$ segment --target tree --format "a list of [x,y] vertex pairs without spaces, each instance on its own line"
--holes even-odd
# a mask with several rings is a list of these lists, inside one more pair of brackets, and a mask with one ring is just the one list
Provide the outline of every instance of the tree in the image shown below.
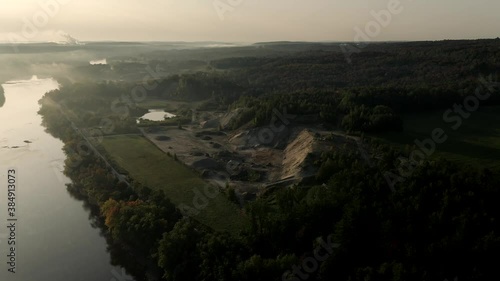
[[204,227],[187,218],[179,221],[175,226],[172,231],[164,234],[159,246],[158,253],[159,257],[158,264],[164,271],[164,278],[169,281],[197,280],[200,272],[200,265],[202,261],[199,248],[197,247],[198,243],[202,240],[205,234]]

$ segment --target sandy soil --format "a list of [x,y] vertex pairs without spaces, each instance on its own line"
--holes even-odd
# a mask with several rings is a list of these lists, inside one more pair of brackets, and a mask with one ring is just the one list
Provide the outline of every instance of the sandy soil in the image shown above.
[[[145,136],[164,152],[174,155],[183,163],[197,170],[205,179],[222,187],[233,186],[241,198],[249,200],[264,189],[273,186],[289,185],[300,181],[304,178],[314,176],[317,170],[313,163],[318,158],[322,151],[333,149],[353,140],[341,135],[341,133],[323,130],[319,125],[316,129],[311,126],[290,126],[279,132],[273,132],[270,137],[263,133],[270,131],[270,127],[265,127],[239,130],[230,132],[220,132],[216,126],[206,126],[206,119],[200,122],[180,129],[175,126],[165,127],[143,128],[142,131]],[[230,116],[218,116],[211,121],[214,125],[220,122],[227,123]],[[328,135],[330,139],[326,140]]]

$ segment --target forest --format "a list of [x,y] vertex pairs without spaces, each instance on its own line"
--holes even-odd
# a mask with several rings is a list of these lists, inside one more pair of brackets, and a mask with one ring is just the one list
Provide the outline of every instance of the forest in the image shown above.
[[[500,106],[500,89],[497,78],[500,67],[500,39],[490,40],[369,44],[363,51],[345,54],[339,44],[300,45],[283,43],[259,44],[259,50],[229,49],[230,58],[213,51],[204,58],[198,50],[192,52],[207,62],[204,66],[194,63],[196,70],[137,82],[141,85],[159,85],[148,92],[148,100],[173,100],[200,104],[197,109],[229,112],[241,108],[241,113],[220,131],[231,132],[242,127],[259,127],[270,123],[274,109],[286,107],[291,115],[312,116],[311,124],[322,124],[326,129],[339,130],[362,139],[369,156],[369,162],[362,151],[348,146],[322,151],[317,174],[311,182],[273,190],[242,206],[241,211],[250,222],[249,226],[234,233],[216,231],[183,214],[161,191],[133,182],[130,186],[116,180],[105,163],[91,153],[79,155],[81,139],[57,108],[43,103],[40,113],[49,132],[64,141],[67,156],[65,173],[73,180],[68,189],[74,196],[85,201],[96,210],[95,217],[111,243],[121,249],[120,262],[139,280],[253,280],[347,280],[356,281],[489,280],[495,277],[500,256],[499,190],[500,178],[498,171],[437,157],[414,160],[412,147],[395,146],[377,137],[386,133],[403,134],[407,128],[404,121],[408,114],[445,110],[459,104],[478,91],[490,93],[481,103],[481,107]],[[122,118],[113,111],[113,102],[132,90],[136,82],[88,81],[65,85],[60,89],[49,93],[44,97],[63,105],[83,127],[99,127],[103,118],[110,118],[117,128],[113,133],[137,132],[136,118],[145,112],[139,103],[129,103],[129,115]],[[191,111],[181,107],[177,112],[180,118],[189,118]],[[153,52],[146,55],[157,60],[163,53]],[[485,132],[485,138],[494,137],[496,132]],[[267,48],[273,48],[267,55],[260,54]],[[231,191],[223,194],[233,201]]]

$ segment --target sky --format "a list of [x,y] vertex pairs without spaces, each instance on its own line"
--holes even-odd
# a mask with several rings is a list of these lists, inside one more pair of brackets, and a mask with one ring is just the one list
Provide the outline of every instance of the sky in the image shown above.
[[56,41],[63,40],[61,34],[69,34],[81,41],[217,41],[234,42],[291,41],[353,41],[360,38],[365,41],[396,41],[492,38],[500,37],[500,1],[496,0],[0,0],[0,41],[7,42],[42,41]]

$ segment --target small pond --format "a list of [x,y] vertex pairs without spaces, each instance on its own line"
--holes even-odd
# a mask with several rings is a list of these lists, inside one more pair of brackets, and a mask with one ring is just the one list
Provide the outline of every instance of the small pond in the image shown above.
[[151,121],[163,121],[170,118],[176,117],[177,116],[173,114],[161,109],[150,109],[149,112],[144,115],[138,119],[138,123],[139,123],[141,119]]
[[107,59],[100,59],[96,60],[91,60],[89,63],[92,65],[107,65]]

